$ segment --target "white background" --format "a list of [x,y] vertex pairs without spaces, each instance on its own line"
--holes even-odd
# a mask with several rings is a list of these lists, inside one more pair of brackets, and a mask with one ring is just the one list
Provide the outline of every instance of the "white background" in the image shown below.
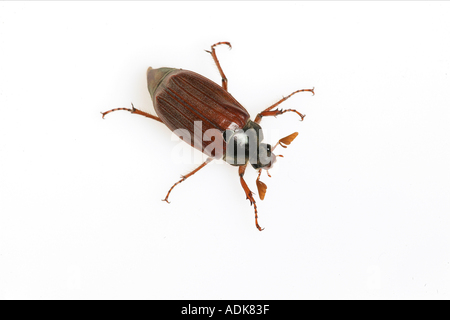
[[[0,2],[0,299],[65,299],[201,299],[403,298],[450,299],[450,148],[449,135],[450,105],[450,26],[448,2],[316,2],[187,2],[112,2],[10,3]],[[277,151],[285,155],[271,172],[272,178],[262,176],[269,189],[265,201],[257,201],[263,233],[255,230],[253,212],[240,186],[237,168],[224,164],[211,164],[173,190],[170,205],[161,200],[175,181],[197,166],[193,163],[180,163],[172,152],[179,142],[172,140],[171,132],[159,122],[125,112],[112,113],[102,120],[100,112],[119,107],[129,107],[130,103],[145,111],[154,113],[146,85],[146,67],[173,67],[193,70],[219,83],[221,79],[210,56],[204,50],[217,41],[230,41],[234,48],[218,47],[217,52],[229,81],[229,91],[254,115],[293,90],[315,87],[316,95],[300,94],[283,103],[282,108],[295,108],[307,116],[302,123],[294,113],[261,122],[271,143],[297,130],[300,135],[289,148]],[[254,192],[256,173],[249,169],[245,178]]]

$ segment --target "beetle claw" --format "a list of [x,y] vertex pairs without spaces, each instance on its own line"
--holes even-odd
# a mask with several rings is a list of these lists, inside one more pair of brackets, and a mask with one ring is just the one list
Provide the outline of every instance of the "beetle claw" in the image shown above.
[[169,204],[171,203],[166,199],[168,198],[160,200],[163,201],[164,201],[168,203]]

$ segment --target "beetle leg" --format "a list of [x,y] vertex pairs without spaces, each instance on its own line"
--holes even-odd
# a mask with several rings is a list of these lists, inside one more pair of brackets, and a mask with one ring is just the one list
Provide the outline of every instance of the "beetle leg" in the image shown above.
[[221,44],[225,44],[232,48],[231,44],[228,42],[219,42],[217,43],[212,45],[211,47],[211,51],[204,50],[207,52],[211,54],[214,61],[219,71],[222,78],[222,86],[225,91],[229,91],[227,89],[227,83],[228,81],[221,67],[216,54],[215,52],[215,48],[214,47]]
[[294,112],[298,114],[301,118],[301,120],[302,122],[305,116],[305,115],[300,113],[297,111],[293,109],[280,110],[276,109],[277,110],[268,111],[264,111],[260,113],[257,115],[257,119],[262,119],[262,117],[267,116],[275,116],[280,115],[286,112]]
[[245,181],[243,177],[246,169],[247,163],[246,165],[240,166],[239,167],[239,173],[241,185],[244,190],[245,193],[247,198],[250,202],[250,204],[254,206],[255,216],[255,224],[258,230],[261,231],[264,229],[259,226],[258,221],[257,208],[255,200],[253,197],[252,193]]
[[168,198],[171,192],[174,188],[174,187],[182,182],[192,175],[194,174],[205,166],[214,159],[211,157],[210,156],[207,160],[194,170],[186,175],[181,177],[183,178],[177,182],[171,187],[166,196],[164,200],[163,198],[162,201],[167,201],[165,202],[170,203],[168,200]]
[[155,120],[160,122],[164,122],[158,117],[145,112],[139,110],[135,108],[133,104],[132,105],[131,103],[132,107],[131,109],[125,108],[116,108],[105,112],[101,112],[103,116],[102,117],[103,119],[105,115],[112,112],[122,110],[141,115]]
[[270,111],[274,108],[295,94],[301,92],[312,92],[314,96],[314,88],[312,89],[304,89],[298,90],[292,93],[288,96],[283,98],[276,103],[271,106],[267,108],[257,115],[254,122],[258,123],[259,124],[260,123],[263,116],[276,116],[284,113],[289,111],[297,113],[301,118],[302,120],[306,116],[293,109],[281,110],[276,110]]

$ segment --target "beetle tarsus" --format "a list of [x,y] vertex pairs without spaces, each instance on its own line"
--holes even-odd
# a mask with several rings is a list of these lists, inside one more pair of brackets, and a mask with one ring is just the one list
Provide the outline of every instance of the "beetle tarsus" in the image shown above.
[[261,228],[259,225],[258,220],[257,209],[256,204],[254,204],[255,214],[255,224],[256,228],[260,231],[263,231],[264,229],[265,228]]
[[228,45],[231,50],[232,47],[230,42],[219,42],[214,44],[211,46],[211,50],[212,49],[216,46],[223,44],[224,44]]
[[132,109],[122,108],[116,108],[105,112],[101,112],[102,116],[102,119],[104,119],[105,115],[107,115],[109,113],[122,110],[127,111],[133,112]]
[[137,109],[134,106],[132,102],[131,105],[131,109],[127,108],[116,108],[105,112],[101,112],[103,120],[106,114],[116,111],[128,111],[131,113],[141,115],[152,119],[161,122],[163,122],[159,117],[155,116]]
[[256,202],[253,197],[252,194],[253,192],[250,193],[250,198],[246,198],[250,200],[251,206],[252,204],[254,208],[255,218],[255,224],[258,230],[261,231],[265,229],[259,226],[258,219],[257,209]]

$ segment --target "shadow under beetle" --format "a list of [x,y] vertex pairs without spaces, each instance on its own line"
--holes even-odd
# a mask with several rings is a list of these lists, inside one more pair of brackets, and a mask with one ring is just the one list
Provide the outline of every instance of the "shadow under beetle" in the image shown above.
[[214,159],[222,159],[231,165],[239,167],[239,178],[247,198],[254,207],[255,223],[258,230],[263,230],[258,223],[257,206],[252,192],[244,180],[244,174],[249,162],[259,172],[256,182],[260,199],[264,199],[267,187],[260,179],[262,169],[268,170],[273,166],[277,157],[272,152],[278,144],[285,148],[298,136],[297,132],[279,140],[274,147],[262,142],[264,137],[259,124],[263,117],[280,115],[287,112],[295,112],[304,120],[304,115],[293,109],[282,110],[274,108],[298,92],[310,92],[314,94],[314,88],[298,90],[283,98],[258,114],[252,122],[249,113],[227,90],[227,79],[216,56],[215,47],[222,44],[231,46],[230,42],[219,42],[211,46],[210,53],[222,77],[222,86],[192,71],[172,68],[147,69],[148,88],[157,116],[152,115],[134,108],[117,108],[102,113],[103,117],[113,111],[124,110],[150,118],[163,123],[176,134],[180,132],[187,132],[190,139],[182,139],[193,147],[208,155],[207,160],[190,173],[184,176],[170,188],[164,200],[169,203],[168,198],[174,187],[188,178],[204,167]]

